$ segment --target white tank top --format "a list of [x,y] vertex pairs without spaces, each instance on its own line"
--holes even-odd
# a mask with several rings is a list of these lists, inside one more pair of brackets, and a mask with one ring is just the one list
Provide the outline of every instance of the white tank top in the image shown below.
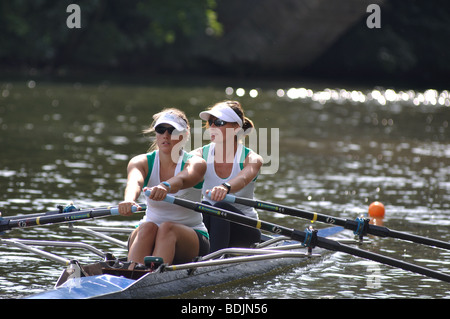
[[[202,193],[204,197],[204,200],[213,204],[217,203],[206,197],[206,190],[211,190],[212,188],[230,180],[237,176],[243,168],[244,161],[250,151],[250,149],[239,143],[234,159],[231,174],[226,178],[222,178],[217,175],[214,166],[214,157],[215,143],[211,143],[202,147],[203,157],[207,163],[207,169],[205,175],[202,189]],[[236,196],[253,199],[254,197],[255,182],[256,178],[241,190],[232,194]],[[259,218],[255,208],[235,203],[232,204],[247,216],[253,218]]]
[[[207,233],[207,229],[203,222],[202,214],[180,206],[162,201],[154,201],[145,196],[147,204],[147,208],[146,213],[141,222],[152,222],[159,226],[164,222],[169,221],[185,225],[199,231]],[[147,159],[149,168],[149,172],[144,183],[147,187],[152,187],[160,184],[160,166],[159,151],[157,150],[147,154]],[[172,194],[173,196],[197,202],[201,202],[201,187],[202,183],[200,183],[193,187],[180,190],[176,193]],[[185,164],[193,155],[187,153],[184,151],[178,162],[174,174],[176,175],[183,170]]]

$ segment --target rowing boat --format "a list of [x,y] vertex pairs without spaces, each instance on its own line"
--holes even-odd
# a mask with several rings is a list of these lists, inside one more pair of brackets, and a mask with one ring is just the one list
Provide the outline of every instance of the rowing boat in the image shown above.
[[[54,289],[29,298],[157,298],[175,296],[194,290],[268,273],[277,269],[294,266],[322,255],[327,251],[337,251],[402,269],[450,283],[450,274],[431,269],[354,247],[329,238],[330,232],[334,234],[345,229],[352,229],[361,242],[366,234],[391,237],[431,246],[441,249],[450,249],[450,244],[433,239],[392,231],[384,227],[369,225],[368,219],[358,217],[356,221],[350,221],[270,203],[245,200],[241,198],[232,198],[234,202],[241,201],[247,205],[254,205],[267,210],[332,224],[341,225],[318,230],[309,227],[302,231],[248,217],[215,207],[167,195],[164,200],[175,205],[179,205],[195,211],[219,217],[235,223],[257,228],[275,236],[265,237],[263,241],[251,248],[232,248],[219,251],[189,263],[180,265],[160,265],[156,268],[129,270],[125,260],[118,259],[110,254],[104,254],[94,247],[81,243],[13,240],[0,239],[0,243],[21,248],[41,255],[45,257],[68,265],[68,269],[64,270]],[[104,209],[82,210],[66,210],[54,213],[4,218],[0,218],[0,232],[13,229],[56,223],[69,223],[69,227],[74,228],[73,223],[81,220],[118,215],[117,207]],[[85,248],[102,256],[102,261],[83,266],[77,261],[66,259],[33,247],[33,245],[63,245]],[[107,240],[111,237],[90,229],[83,229],[88,233]],[[110,241],[122,244],[126,249],[126,244],[111,238]],[[140,205],[143,210],[146,205]]]
[[[89,245],[73,244],[78,248],[84,248],[102,256],[103,260],[82,266],[77,260],[60,260],[69,264],[67,268],[63,270],[53,289],[27,297],[29,299],[126,299],[159,298],[179,296],[188,292],[264,275],[285,269],[310,263],[310,261],[326,255],[326,250],[320,249],[311,252],[301,243],[284,236],[274,236],[262,235],[262,241],[251,248],[226,248],[210,254],[189,263],[176,265],[160,265],[156,270],[142,269],[128,270],[127,262],[96,250]],[[88,232],[92,235],[105,231],[111,231],[118,232],[117,228],[88,227],[74,226],[70,224],[71,231],[79,231]],[[328,237],[339,234],[344,228],[341,227],[330,227],[319,230],[319,235]],[[23,246],[42,245],[49,246],[57,244],[49,241],[15,241]],[[44,255],[34,248],[33,252]],[[58,245],[68,245],[67,241]],[[110,236],[102,235],[103,240]],[[112,236],[108,241],[113,241]],[[48,252],[44,253],[48,258]]]

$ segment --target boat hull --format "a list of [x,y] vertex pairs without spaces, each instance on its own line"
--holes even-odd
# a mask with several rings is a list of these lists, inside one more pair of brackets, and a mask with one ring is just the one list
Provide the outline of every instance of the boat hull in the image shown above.
[[[107,263],[103,262],[82,266],[82,271],[86,276],[72,278],[68,269],[63,272],[54,289],[27,298],[33,299],[89,299],[93,298],[104,299],[155,299],[159,298],[180,297],[184,294],[197,290],[234,282],[251,279],[268,275],[290,268],[308,264],[313,259],[321,258],[330,251],[319,248],[315,248],[311,254],[301,243],[276,237],[271,239],[269,238],[262,244],[267,246],[255,249],[235,248],[225,249],[209,255],[211,257],[199,261],[181,265],[163,266],[152,272],[109,267]],[[342,231],[339,226],[322,230],[324,236],[332,236]]]
[[268,275],[272,272],[278,271],[304,263],[306,259],[292,258],[284,258],[280,260],[269,260],[246,263],[242,263],[224,266],[215,266],[196,269],[193,273],[189,275],[187,270],[181,270],[159,273],[150,273],[141,278],[125,289],[120,292],[105,294],[96,298],[109,298],[132,299],[140,298],[144,299],[163,298],[178,296],[190,292],[201,289],[205,289],[223,284],[234,282],[241,280],[247,280],[264,275]]
[[31,299],[89,299],[93,298],[100,299],[152,299],[174,297],[196,290],[233,282],[269,275],[274,272],[304,264],[318,255],[309,256],[302,258],[284,258],[245,262],[234,264],[200,267],[194,270],[176,270],[148,273],[137,280],[106,274],[71,279],[61,286],[55,289],[29,297]]

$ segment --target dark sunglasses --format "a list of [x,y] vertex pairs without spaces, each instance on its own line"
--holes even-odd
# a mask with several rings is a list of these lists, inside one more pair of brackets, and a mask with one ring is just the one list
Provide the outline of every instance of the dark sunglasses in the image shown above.
[[167,130],[170,135],[171,135],[175,129],[175,128],[171,126],[166,126],[168,127],[159,125],[155,128],[156,133],[160,134],[164,134]]
[[217,118],[213,120],[212,119],[208,119],[209,126],[212,126],[213,123],[216,127],[220,127],[225,125],[229,122],[224,121],[220,119]]

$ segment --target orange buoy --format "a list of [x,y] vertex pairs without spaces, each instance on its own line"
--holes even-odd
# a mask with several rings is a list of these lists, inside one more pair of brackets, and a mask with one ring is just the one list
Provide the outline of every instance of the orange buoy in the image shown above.
[[381,202],[375,201],[369,205],[369,209],[368,211],[369,217],[376,218],[383,218],[385,215],[385,208],[383,204]]

